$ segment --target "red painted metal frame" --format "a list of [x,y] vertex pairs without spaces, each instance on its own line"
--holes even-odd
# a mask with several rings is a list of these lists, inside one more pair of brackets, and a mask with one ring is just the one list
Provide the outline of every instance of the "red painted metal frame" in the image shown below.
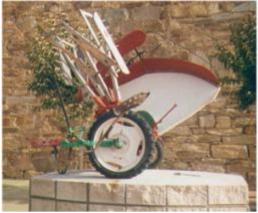
[[35,140],[30,143],[33,148],[49,147],[55,147],[59,146],[59,145],[63,139],[53,139],[51,140]]
[[143,44],[146,38],[146,37],[145,33],[139,30],[136,30],[129,33],[117,42],[118,49],[123,57],[123,55],[125,55],[136,48]]

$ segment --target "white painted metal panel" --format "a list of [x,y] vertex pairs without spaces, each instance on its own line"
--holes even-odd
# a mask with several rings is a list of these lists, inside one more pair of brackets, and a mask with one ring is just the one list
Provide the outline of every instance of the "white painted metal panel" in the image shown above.
[[146,74],[122,85],[121,86],[121,91],[124,100],[140,92],[150,92],[150,95],[144,103],[138,107],[134,109],[135,111],[142,110],[148,111],[156,121],[162,117],[171,107],[175,102],[177,106],[163,121],[158,127],[159,134],[162,134],[174,127],[176,125],[182,122],[213,100],[216,96],[220,88],[208,82],[192,75],[174,72],[158,72],[156,73]]

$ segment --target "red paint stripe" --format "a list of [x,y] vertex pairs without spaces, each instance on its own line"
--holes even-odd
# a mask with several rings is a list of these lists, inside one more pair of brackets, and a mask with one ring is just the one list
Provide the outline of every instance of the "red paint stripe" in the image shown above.
[[[174,59],[152,58],[147,58],[137,62],[129,67],[130,71],[130,75],[126,75],[120,74],[118,80],[120,85],[124,84],[137,78],[145,74],[152,73],[160,73],[173,72],[189,74],[207,81],[216,86],[218,85],[218,78],[209,70],[199,65],[190,62]],[[107,79],[107,83],[110,87],[111,85],[111,79]]]

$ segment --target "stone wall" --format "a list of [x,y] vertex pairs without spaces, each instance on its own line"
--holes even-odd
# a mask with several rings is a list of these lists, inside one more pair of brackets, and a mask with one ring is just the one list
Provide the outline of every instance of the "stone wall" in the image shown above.
[[[221,78],[227,75],[231,75],[215,57],[217,43],[228,45],[230,32],[229,26],[248,14],[255,14],[255,2],[249,2],[140,2],[121,3],[117,2],[110,3],[96,2],[76,2],[72,3],[66,2],[3,2],[3,9],[3,101],[3,132],[4,136],[3,153],[3,165],[4,177],[25,178],[40,172],[44,172],[53,170],[52,160],[49,156],[49,150],[32,149],[29,145],[29,141],[35,138],[45,138],[61,136],[60,128],[56,119],[56,112],[35,111],[34,107],[39,105],[38,99],[26,90],[26,86],[31,76],[31,72],[26,55],[28,44],[35,32],[37,23],[41,23],[50,18],[66,15],[74,26],[84,25],[77,9],[79,8],[91,11],[97,10],[107,21],[110,25],[110,30],[116,39],[136,28],[142,30],[147,33],[147,40],[143,46],[147,51],[145,56],[162,57],[172,57],[190,61],[204,66],[212,70]],[[216,101],[205,108],[170,132],[165,135],[165,158],[160,168],[209,171],[228,173],[237,173],[243,175],[247,180],[251,189],[255,188],[256,125],[255,114],[255,105],[244,111],[238,109],[237,101],[231,93],[235,89],[231,87],[223,87]],[[87,166],[87,162],[83,165],[74,164],[74,168]],[[158,49],[154,51],[148,51],[159,45]],[[78,162],[79,154],[74,162]]]

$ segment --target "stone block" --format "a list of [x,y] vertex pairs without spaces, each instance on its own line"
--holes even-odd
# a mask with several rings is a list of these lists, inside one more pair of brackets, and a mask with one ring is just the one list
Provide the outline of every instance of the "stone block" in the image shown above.
[[248,117],[244,116],[246,117],[237,117],[233,120],[232,124],[234,125],[232,126],[238,127],[250,125],[255,125],[256,121],[255,122],[255,117]]
[[173,148],[177,158],[182,159],[193,159],[197,158],[197,159],[201,158],[208,157],[210,152],[209,149],[209,144],[199,143],[181,143],[177,144],[174,144]]
[[207,208],[203,207],[168,207],[168,211],[171,212],[207,212]]
[[42,150],[41,152],[37,152],[31,153],[30,158],[31,156],[31,161],[35,169],[35,170],[43,172],[48,172],[53,171],[55,170],[55,166],[53,160],[53,159],[50,154],[50,151],[48,150]]
[[[249,172],[248,175],[248,182],[249,190],[253,190],[256,196],[256,170],[253,170],[253,172]],[[254,198],[255,200],[256,202],[256,198]]]
[[194,135],[198,135],[205,134],[205,132],[206,134],[205,129],[201,128],[191,128],[192,132]]
[[191,168],[191,170],[199,171],[203,171],[214,172],[224,173],[225,171],[224,163],[222,162],[213,162],[208,160],[210,159],[202,159],[202,161],[198,160],[199,161],[194,161],[190,162]]
[[234,160],[234,161],[227,163],[226,166],[227,172],[232,173],[244,174],[249,171],[253,171],[251,170],[255,169],[255,163],[251,161],[245,160]]
[[223,143],[234,144],[255,144],[256,138],[255,136],[249,135],[241,135],[239,136],[223,137],[222,138]]
[[217,116],[216,119],[216,128],[230,128],[231,126],[231,118],[228,116]]
[[105,18],[110,25],[111,26],[120,25],[121,21],[127,21],[129,18],[129,14],[127,9],[119,9],[121,8],[117,9],[115,8],[113,9],[105,10],[103,17],[105,17]]
[[198,125],[198,117],[197,116],[193,116],[191,117],[182,123],[183,124],[187,126],[194,126]]
[[119,203],[121,204],[125,202],[125,186],[123,185],[118,184],[114,183],[107,183],[103,184],[99,183],[91,183],[89,187],[89,191],[90,196],[89,201],[92,202],[110,203],[114,204]]
[[205,5],[201,3],[195,3],[190,6],[189,7],[189,15],[193,17],[201,17],[206,16],[208,15],[208,11]]
[[85,202],[87,201],[87,187],[86,183],[71,182],[65,181],[63,182],[58,182],[57,185],[57,194],[56,198],[62,200],[78,201]]
[[156,21],[160,19],[161,14],[162,10],[162,7],[152,6],[141,6],[143,7],[138,7],[134,8],[131,12],[131,17],[133,20],[142,21],[147,21],[156,20]]
[[245,212],[249,211],[249,207],[247,206],[235,206],[231,207],[225,206],[219,206],[217,207],[210,207],[209,210],[211,212]]
[[206,206],[207,202],[207,187],[205,186],[201,186],[195,185],[197,186],[168,186],[167,189],[167,199],[168,205],[175,206]]
[[[223,96],[219,96],[219,97],[215,99],[211,106],[214,108],[219,109],[224,108],[226,106],[227,102],[227,98]],[[220,67],[219,69],[221,69]],[[234,108],[233,110],[235,110]]]
[[6,134],[13,134],[19,132],[19,128],[9,127],[4,127],[3,129],[3,133]]
[[243,204],[243,205],[248,203],[248,190],[247,185],[235,185],[229,186],[231,185],[226,186],[210,185],[209,188],[209,204],[214,205],[222,205],[231,204],[229,205],[236,204]]
[[127,206],[126,211],[129,212],[154,212],[156,211],[161,212],[166,211],[166,207],[162,207],[150,206]]
[[197,137],[197,141],[201,143],[219,143],[221,141],[221,137],[220,136],[212,135],[200,135]]
[[126,198],[127,204],[144,205],[165,205],[166,203],[166,190],[165,186],[160,185],[162,186],[140,185],[127,185],[127,196]]
[[185,162],[179,161],[181,160],[176,161],[172,161],[172,162],[169,160],[167,160],[169,165],[170,166],[175,169],[178,170],[185,170],[189,169],[189,164]]
[[[169,140],[170,140],[177,143],[193,143],[198,142],[197,137],[195,136],[190,137],[188,136],[176,136],[174,137],[168,137],[168,139],[169,139],[168,141],[169,143]],[[166,137],[165,139],[167,139]]]
[[57,201],[57,211],[67,212],[80,211],[82,212],[87,211],[87,204],[85,203],[70,202],[62,201]]
[[89,207],[89,211],[91,211],[96,212],[94,211],[101,212],[118,212],[125,211],[125,207],[124,206],[116,205],[104,205],[90,204]]
[[36,196],[50,198],[55,198],[55,182],[53,180],[43,179],[32,179],[31,182],[31,195]]
[[242,134],[243,130],[242,128],[235,128],[225,129],[221,128],[218,128],[214,129],[208,129],[206,130],[208,134],[214,135],[225,136],[231,136],[238,135]]
[[252,11],[256,11],[256,6],[255,2],[249,2],[245,3],[242,3],[239,5],[235,7],[234,7],[232,11],[235,12],[243,12]]
[[184,4],[180,3],[176,5],[172,5],[169,9],[169,11],[170,17],[175,18],[180,18],[187,17],[189,14],[188,8],[186,4]]
[[215,123],[215,116],[212,114],[208,115],[202,116],[199,117],[199,123],[200,127],[205,128],[210,128],[214,127]]
[[40,199],[36,198],[32,198],[31,201],[30,211],[55,211],[55,200]]
[[256,158],[256,146],[254,145],[250,145],[248,146],[249,152],[249,156],[251,160],[255,160]]
[[185,135],[183,136],[187,135],[191,135],[191,131],[189,127],[185,126],[178,126],[174,128],[173,129],[173,130],[169,132],[169,135]]
[[212,155],[214,158],[231,159],[247,159],[248,157],[248,151],[246,146],[238,145],[212,145],[211,147],[211,151]]
[[220,7],[218,2],[208,2],[210,3],[206,4],[206,6],[209,16],[211,14],[215,14],[220,12]]

